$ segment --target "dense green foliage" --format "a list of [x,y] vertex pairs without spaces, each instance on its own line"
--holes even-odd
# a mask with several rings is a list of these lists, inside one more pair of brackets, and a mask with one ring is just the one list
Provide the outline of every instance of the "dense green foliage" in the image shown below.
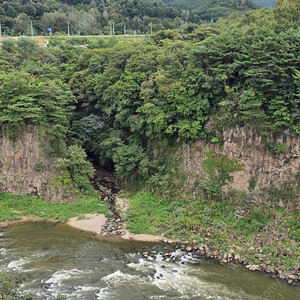
[[206,179],[202,180],[200,186],[206,196],[211,197],[219,197],[222,193],[222,187],[233,181],[233,176],[230,175],[235,171],[239,171],[243,170],[243,166],[239,163],[226,157],[221,157],[211,152],[206,155],[208,158],[203,161],[203,171],[208,175]]
[[[95,118],[91,126],[102,126],[98,131],[92,130],[89,136],[84,135],[83,144],[89,151],[98,155],[103,163],[113,162],[119,176],[126,176],[130,174],[151,178],[154,173],[159,173],[160,164],[153,152],[159,141],[170,146],[179,141],[201,138],[205,138],[213,142],[218,141],[218,132],[240,125],[248,124],[261,135],[266,136],[271,132],[279,134],[288,127],[295,135],[300,133],[299,112],[299,55],[300,39],[299,32],[296,28],[299,24],[299,12],[294,12],[296,19],[292,27],[288,19],[282,23],[282,14],[277,11],[262,10],[250,13],[234,20],[235,26],[225,29],[229,21],[221,21],[218,27],[201,26],[189,35],[181,36],[176,31],[168,31],[157,33],[150,40],[134,45],[119,44],[109,48],[86,50],[79,59],[70,80],[71,88],[85,106],[76,116],[74,131],[78,137],[82,135],[80,118],[85,118],[91,114],[99,116],[98,122]],[[255,21],[264,14],[265,27],[256,28]],[[210,118],[213,125],[211,129],[206,129],[205,125]]]
[[70,218],[78,216],[83,216],[84,214],[93,213],[106,214],[104,215],[109,216],[108,206],[104,202],[100,203],[96,194],[91,194],[75,203],[55,203],[45,202],[35,195],[19,196],[6,193],[0,193],[0,222],[3,222],[19,220],[24,216],[45,220],[65,222]]
[[27,125],[39,125],[47,128],[52,137],[64,138],[69,127],[69,118],[74,107],[75,98],[67,85],[63,83],[59,77],[59,71],[57,67],[55,57],[48,52],[40,49],[36,43],[28,39],[20,39],[16,42],[9,40],[3,42],[0,60],[0,125],[6,125],[10,132],[15,133],[18,128],[23,128]]
[[56,167],[59,173],[58,178],[61,184],[68,185],[72,185],[79,190],[83,192],[90,190],[90,183],[89,179],[93,177],[94,173],[94,169],[91,163],[87,161],[87,156],[84,150],[76,145],[72,145],[67,148],[64,158],[58,158],[57,162]]
[[131,33],[135,30],[140,33],[150,33],[152,25],[152,30],[156,31],[164,29],[172,29],[179,28],[183,31],[188,31],[203,20],[216,20],[220,17],[224,17],[234,12],[243,12],[247,10],[257,8],[250,0],[239,0],[233,1],[229,0],[215,1],[210,0],[200,1],[194,4],[189,2],[176,4],[170,3],[165,4],[160,1],[136,0],[123,0],[111,1],[89,0],[82,1],[48,0],[40,0],[24,1],[20,0],[8,1],[0,0],[0,21],[2,22],[3,32],[8,35],[30,34],[32,21],[35,34],[46,34],[46,30],[49,26],[54,34],[67,33],[68,23],[70,24],[71,34],[79,34],[83,35],[92,34],[107,34],[111,33],[112,29],[110,22],[114,22],[114,30],[116,34],[123,34],[125,29],[127,33]]
[[[42,49],[28,39],[4,40],[0,54],[0,124],[5,125],[9,130],[29,124],[47,126],[49,134],[55,139],[68,137],[68,144],[80,144],[98,162],[107,167],[114,167],[118,176],[125,178],[139,178],[150,185],[172,175],[172,167],[159,152],[160,147],[170,148],[181,142],[196,139],[206,139],[212,142],[221,142],[220,133],[226,129],[247,124],[259,134],[266,137],[271,133],[279,134],[289,128],[294,135],[300,133],[300,72],[299,50],[300,46],[298,0],[287,6],[284,2],[273,10],[263,9],[249,12],[239,17],[232,17],[214,24],[200,26],[186,35],[174,30],[161,31],[136,43],[115,39],[83,39],[51,40],[47,49]],[[275,154],[285,151],[269,143],[266,147]],[[75,180],[76,175],[64,174],[62,181]],[[88,49],[73,47],[75,43],[86,44]]]

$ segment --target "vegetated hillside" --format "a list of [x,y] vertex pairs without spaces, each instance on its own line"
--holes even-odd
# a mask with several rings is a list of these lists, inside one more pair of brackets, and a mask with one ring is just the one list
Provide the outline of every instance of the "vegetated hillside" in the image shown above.
[[[58,139],[65,139],[72,127],[71,141],[82,144],[86,149],[100,159],[103,165],[113,164],[119,176],[137,176],[149,181],[156,173],[165,172],[162,161],[151,154],[153,142],[161,141],[168,144],[200,138],[215,142],[221,141],[220,131],[247,124],[264,137],[271,133],[278,134],[289,128],[294,134],[299,134],[299,11],[296,6],[292,9],[283,5],[280,9],[270,10],[264,9],[250,12],[243,16],[222,21],[215,25],[202,25],[190,34],[182,35],[177,31],[162,31],[141,43],[120,43],[115,39],[102,40],[90,42],[79,39],[79,43],[88,43],[88,50],[71,47],[75,40],[68,40],[66,44],[54,40],[50,43],[60,48],[40,49],[32,41],[24,39],[3,42],[0,60],[1,73],[0,106],[0,123],[7,126],[11,136],[15,137],[17,126],[34,125],[48,126],[55,146]],[[275,152],[285,151],[278,145],[268,145]],[[71,95],[70,89],[77,98]]]
[[52,33],[67,33],[68,21],[70,24],[71,34],[110,34],[112,31],[112,22],[114,22],[114,31],[116,34],[133,33],[134,30],[140,33],[150,33],[151,29],[156,32],[163,29],[180,29],[182,32],[192,30],[194,24],[199,24],[201,20],[216,21],[219,17],[223,17],[235,12],[243,12],[247,10],[257,8],[254,4],[249,1],[233,1],[227,0],[211,1],[202,1],[195,4],[191,3],[179,4],[165,4],[158,1],[136,0],[120,0],[112,1],[88,0],[84,1],[44,0],[23,1],[19,0],[11,1],[6,1],[0,0],[0,19],[3,33],[7,35],[13,35],[30,34],[32,21],[35,34],[47,33],[46,28],[52,28]]

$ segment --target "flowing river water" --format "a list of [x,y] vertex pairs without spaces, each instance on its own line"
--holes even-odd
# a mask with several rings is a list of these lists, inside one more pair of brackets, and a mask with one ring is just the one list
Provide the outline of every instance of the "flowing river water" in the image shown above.
[[[284,299],[291,300],[300,298],[300,287],[293,287],[276,280],[272,280],[263,274],[250,272],[242,268],[236,269],[225,266],[221,266],[215,262],[160,245],[129,241],[113,240],[109,239],[101,240],[88,233],[82,232],[61,224],[32,224],[28,223],[11,226],[0,233],[0,265],[11,270],[18,270],[24,272],[26,276],[26,281],[21,287],[22,291],[31,292],[39,299],[52,299],[59,293],[66,295],[68,299],[99,299],[122,300],[161,299],[252,299]],[[172,251],[177,258],[176,262],[167,261],[159,254],[156,259],[144,259],[141,254],[145,251],[167,252]]]

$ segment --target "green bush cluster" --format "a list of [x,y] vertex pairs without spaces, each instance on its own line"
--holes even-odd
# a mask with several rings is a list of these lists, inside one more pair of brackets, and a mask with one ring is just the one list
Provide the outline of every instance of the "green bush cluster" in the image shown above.
[[95,171],[91,163],[87,161],[87,156],[84,150],[80,147],[76,145],[70,145],[67,150],[63,158],[58,158],[57,161],[56,168],[59,174],[58,179],[62,184],[67,185],[72,185],[80,191],[83,192],[87,192],[91,190],[90,180],[93,176]]
[[230,159],[224,155],[224,157],[217,155],[212,152],[207,153],[207,158],[203,162],[203,171],[207,173],[208,177],[200,182],[200,187],[203,191],[206,196],[214,198],[222,196],[222,187],[233,181],[233,176],[230,174],[236,171],[242,171],[244,165],[233,159]]
[[270,142],[268,143],[267,144],[267,148],[271,153],[275,154],[279,154],[283,153],[283,154],[287,153],[288,150],[286,145],[285,144]]
[[60,73],[55,62],[55,57],[46,51],[42,49],[33,41],[29,39],[21,38],[16,41],[7,40],[2,43],[2,49],[0,53],[0,126],[5,126],[9,135],[13,138],[17,137],[19,131],[21,131],[29,125],[36,125],[46,129],[52,140],[65,138],[69,127],[71,112],[74,108],[75,98],[67,85],[59,77]]

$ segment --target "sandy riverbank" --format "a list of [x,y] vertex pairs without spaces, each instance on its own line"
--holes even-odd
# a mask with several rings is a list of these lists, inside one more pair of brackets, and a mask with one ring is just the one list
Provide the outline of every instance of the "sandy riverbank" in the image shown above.
[[99,235],[102,233],[102,228],[105,224],[107,220],[107,218],[102,214],[85,214],[85,219],[78,219],[78,217],[74,217],[70,219],[69,220],[66,224],[72,227],[83,231],[95,233]]
[[[70,219],[66,224],[72,227],[82,231],[91,232],[104,237],[111,237],[111,235],[105,234],[102,230],[103,226],[107,223],[107,219],[104,215],[100,214],[86,214],[84,219],[79,219],[76,217]],[[126,240],[130,240],[148,242],[161,242],[165,241],[164,237],[146,234],[133,234],[129,232],[129,231],[125,229],[125,223],[123,230],[125,234],[118,236],[121,238]]]

